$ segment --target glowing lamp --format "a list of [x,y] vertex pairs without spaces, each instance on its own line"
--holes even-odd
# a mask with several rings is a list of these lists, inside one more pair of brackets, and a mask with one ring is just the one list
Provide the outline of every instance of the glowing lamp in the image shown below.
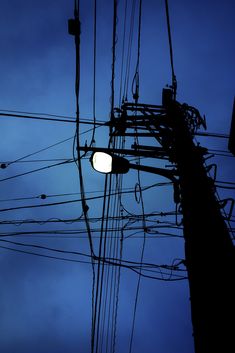
[[96,171],[107,174],[113,173],[111,174],[123,174],[128,172],[129,170],[129,161],[124,158],[110,153],[100,152],[94,152],[91,157],[90,160],[92,166]]

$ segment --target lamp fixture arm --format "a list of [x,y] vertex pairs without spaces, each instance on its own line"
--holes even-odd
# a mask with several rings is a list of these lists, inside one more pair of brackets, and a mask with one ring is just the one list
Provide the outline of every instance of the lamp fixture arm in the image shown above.
[[141,165],[129,163],[129,168],[132,169],[148,172],[160,175],[169,179],[173,182],[178,182],[178,178],[177,180],[175,176],[177,173],[178,172],[174,169],[172,170],[168,170],[161,168],[154,167]]

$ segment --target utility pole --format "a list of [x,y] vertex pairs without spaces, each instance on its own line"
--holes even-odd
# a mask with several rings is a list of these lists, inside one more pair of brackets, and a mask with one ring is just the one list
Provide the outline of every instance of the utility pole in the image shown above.
[[[179,195],[175,197],[180,203],[182,211],[185,245],[185,264],[188,272],[193,332],[195,347],[195,353],[209,353],[213,352],[230,353],[235,351],[234,331],[235,311],[235,285],[234,281],[235,267],[234,247],[224,217],[221,212],[221,207],[215,195],[214,180],[208,176],[208,171],[205,165],[205,157],[207,150],[194,143],[193,138],[197,128],[201,125],[205,127],[205,122],[196,109],[185,104],[180,104],[174,100],[171,89],[164,89],[162,106],[158,106],[133,103],[124,103],[122,109],[118,111],[118,117],[112,123],[115,128],[114,134],[119,135],[131,136],[137,134],[126,130],[131,129],[138,129],[138,136],[155,137],[162,147],[160,156],[167,156],[176,167],[178,179],[178,191]],[[148,152],[148,146],[134,146],[139,154]],[[149,153],[152,154],[152,147],[149,146]]]
[[234,352],[235,348],[234,334],[235,306],[235,289],[234,282],[235,266],[234,258],[235,254],[233,244],[218,202],[215,196],[215,190],[213,180],[208,177],[204,164],[204,158],[201,148],[193,143],[192,136],[189,130],[189,123],[181,105],[172,101],[166,108],[172,129],[172,137],[173,147],[171,156],[178,168],[185,243],[185,257],[189,280],[192,319],[195,348],[195,353],[224,352]]

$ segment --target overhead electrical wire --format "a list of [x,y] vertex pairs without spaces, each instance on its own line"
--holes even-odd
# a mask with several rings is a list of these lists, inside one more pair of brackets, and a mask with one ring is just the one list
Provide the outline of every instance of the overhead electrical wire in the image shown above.
[[129,1],[125,0],[124,21],[123,28],[122,50],[121,63],[120,86],[119,93],[119,108],[121,108],[122,100],[122,99],[124,95],[122,94],[123,86],[123,80],[124,68],[125,50],[126,33],[127,19],[127,6],[128,2]]
[[[89,197],[77,199],[73,200],[69,200],[58,202],[33,205],[28,205],[12,207],[0,209],[0,212],[6,212],[14,210],[26,209],[35,208],[46,207],[55,206],[73,203],[82,202],[82,200],[87,201],[95,200],[104,198],[104,196],[92,196],[94,197]],[[113,192],[110,196],[114,196],[118,193]],[[123,194],[127,193],[131,193],[128,191],[124,191]]]
[[[85,234],[87,229],[81,228],[79,229],[66,229],[68,230],[60,229],[53,229],[45,231],[41,230],[35,230],[37,231],[29,230],[31,231],[4,232],[0,233],[0,237],[7,237],[24,236],[28,237],[38,235],[72,235]],[[174,227],[166,225],[160,225],[132,226],[125,227],[125,234],[129,231],[138,230],[145,231],[146,234],[153,235],[153,234],[157,236],[161,235],[173,237],[180,238],[183,236],[175,233],[167,233],[162,231],[158,231],[158,229],[176,229],[181,230],[181,228]],[[106,229],[106,237],[111,239],[114,238],[118,238],[118,236],[108,236],[108,233],[116,233],[124,231],[123,227],[117,225],[112,225]],[[131,238],[136,234],[136,232],[129,235],[124,236],[119,240],[123,241],[129,238]],[[96,228],[91,228],[91,233],[99,233],[101,230],[101,226]],[[112,219],[112,221],[117,222],[119,219]],[[109,217],[106,217],[106,221],[109,221]],[[139,238],[143,238],[140,235]],[[148,239],[147,235],[145,238]]]
[[[75,251],[70,251],[66,250],[47,247],[35,244],[28,244],[24,243],[16,242],[0,239],[0,242],[11,244],[17,246],[35,248],[54,252],[59,253],[72,255],[79,256],[87,258],[91,258],[88,254]],[[138,274],[139,265],[137,262],[129,261],[124,261],[120,264],[114,259],[101,259],[101,261],[105,263],[105,265],[117,267],[121,266],[122,267],[133,271]],[[24,251],[20,249],[15,248],[11,248],[3,246],[0,247],[5,249],[23,253],[26,254],[38,256],[58,260],[69,261],[90,264],[90,262],[82,261],[84,260],[72,259],[64,258],[52,256],[47,254],[35,253],[31,251]],[[162,270],[157,270],[158,269],[170,269],[171,271],[171,266],[163,265],[149,264],[145,264],[145,272],[155,268],[156,270],[154,272],[162,274]],[[174,274],[175,278],[170,280],[183,280],[187,277],[178,274]],[[141,275],[147,278],[158,279],[167,281],[167,278],[162,278],[150,276],[143,274]],[[165,275],[169,275],[166,272]]]
[[[13,112],[11,113],[2,113],[0,112],[0,116],[4,117],[4,116],[8,117],[23,118],[37,120],[44,120],[58,122],[67,122],[76,123],[76,122],[75,118],[67,119],[62,119],[67,117],[53,114],[46,113],[25,113],[29,115],[24,115],[23,116],[23,112],[18,112],[22,114],[15,114],[13,110],[5,110],[1,109],[0,111],[4,112]],[[200,132],[199,131],[195,132],[196,137],[197,136],[207,137],[222,138],[229,139],[229,134],[212,132]],[[96,118],[95,126],[96,124],[96,128],[101,127],[107,127],[110,125],[106,122],[108,121],[97,120]],[[82,118],[84,119],[80,119],[80,124],[86,125],[94,125],[94,119],[86,119]],[[40,115],[38,114],[47,116],[62,117],[59,119],[55,119],[37,116],[36,115]],[[129,80],[129,70],[127,70],[127,77],[125,81]],[[127,90],[125,87],[125,92],[127,92],[128,88],[127,86]],[[124,88],[127,84],[125,83]],[[129,61],[130,59],[128,59],[128,63]],[[35,116],[31,115],[35,114]],[[128,57],[129,58],[129,54]]]
[[[141,33],[142,15],[142,0],[139,0],[139,5],[138,32],[137,54],[137,60],[136,65],[135,72],[132,84],[132,93],[135,103],[138,103],[139,97],[139,73],[140,57],[140,53],[141,37]],[[135,89],[134,87],[135,84]]]
[[76,60],[75,69],[75,85],[76,107],[76,129],[74,141],[76,140],[77,154],[77,160],[78,161],[74,160],[78,167],[80,187],[82,208],[84,215],[86,223],[89,242],[91,254],[93,257],[94,253],[93,246],[90,231],[88,215],[88,207],[86,203],[84,187],[82,168],[81,161],[80,148],[80,107],[79,103],[80,87],[80,25],[79,0],[74,0],[74,20],[77,27],[75,30],[75,49],[76,55],[75,62]]
[[[39,159],[35,159],[14,161],[6,160],[5,162],[5,160],[0,163],[0,167],[2,164],[9,165],[13,163],[22,163],[20,164],[27,163],[37,163],[54,162],[60,162],[65,161],[69,159],[69,157],[65,157],[63,158],[55,158]],[[85,156],[84,158],[86,158]]]
[[[138,180],[136,185],[140,186],[139,187],[139,195],[140,193],[139,202],[136,197],[137,202],[141,204],[142,217],[143,237],[143,241],[141,251],[140,264],[141,264],[140,268],[140,272],[138,277],[135,296],[134,304],[132,321],[131,328],[129,348],[129,353],[131,353],[133,344],[135,326],[139,294],[140,290],[141,278],[143,267],[142,268],[143,263],[146,241],[146,237],[147,225],[145,216],[145,212],[143,196],[141,185],[140,175],[140,171],[138,169],[137,176]],[[139,84],[140,86],[139,77],[140,54],[141,36],[142,12],[142,0],[139,0],[139,5],[138,28],[138,32],[137,55],[137,59],[135,72],[132,84],[132,91],[133,99],[137,105],[139,98]],[[139,146],[138,133],[136,129],[135,144]],[[136,164],[140,164],[140,159],[139,157]],[[134,87],[135,84],[135,89]]]
[[[83,213],[79,218],[65,220],[61,219],[35,220],[20,220],[0,221],[2,225],[12,225],[16,222],[23,224],[71,223],[78,222],[86,222],[86,228],[59,230],[16,232],[1,233],[0,237],[32,235],[31,239],[40,234],[44,236],[54,235],[58,236],[68,234],[74,238],[88,235],[90,254],[86,254],[41,246],[36,244],[28,244],[8,241],[0,239],[13,245],[23,247],[31,247],[43,250],[87,257],[88,261],[59,257],[0,246],[1,248],[51,259],[91,264],[93,272],[92,307],[92,318],[91,349],[92,353],[115,353],[116,347],[116,341],[117,319],[121,268],[126,268],[135,272],[138,276],[138,281],[135,299],[129,352],[133,351],[132,347],[141,277],[170,281],[183,279],[187,277],[175,274],[178,264],[173,260],[172,265],[159,265],[147,264],[143,262],[145,242],[148,237],[156,239],[160,236],[172,236],[180,238],[180,235],[159,231],[159,228],[182,229],[172,224],[148,225],[148,222],[160,222],[156,220],[148,220],[155,214],[145,214],[143,198],[143,191],[148,189],[140,186],[140,200],[142,211],[141,215],[124,214],[125,209],[120,198],[124,195],[135,191],[122,189],[121,177],[107,176],[104,194],[100,196],[86,197],[82,170],[81,159],[85,157],[80,155],[80,124],[93,124],[92,133],[91,144],[94,143],[96,126],[107,126],[107,123],[96,122],[96,65],[97,7],[96,0],[94,0],[94,50],[93,73],[93,122],[80,120],[79,105],[80,61],[80,35],[75,37],[76,49],[76,120],[63,117],[52,119],[48,113],[47,117],[31,116],[23,114],[0,113],[1,116],[62,122],[76,123],[76,131],[74,139],[73,153],[74,159],[61,160],[57,163],[3,179],[1,181],[7,180],[60,165],[75,162],[78,168],[80,184],[80,193],[49,195],[44,194],[33,197],[37,199],[70,196],[80,194],[81,199],[36,205],[27,205],[2,209],[1,212],[39,207],[63,205],[75,202],[81,202]],[[114,0],[113,40],[112,53],[111,103],[110,119],[114,119],[115,87],[115,71],[117,28],[117,0]],[[140,262],[125,261],[122,257],[124,241],[136,238],[143,239]],[[131,54],[134,29],[136,0],[132,0],[132,7],[130,28],[123,99],[127,99],[131,60]],[[133,82],[136,86],[132,91],[136,103],[139,97],[139,68],[140,48],[141,14],[142,1],[139,0],[139,22],[137,63]],[[171,32],[169,16],[168,1],[165,0],[172,75],[172,86],[176,97],[177,83],[174,68]],[[103,211],[101,219],[97,217],[88,217],[88,208],[87,201],[103,199]],[[99,232],[99,253],[95,253],[92,234]],[[6,165],[21,162],[28,157],[57,145],[57,144],[18,159]],[[74,0],[75,19],[79,19],[79,1]],[[201,136],[228,138],[225,134],[197,134]],[[124,57],[127,5],[126,1],[125,19],[123,43],[123,59]],[[156,216],[174,216],[176,212],[160,212]],[[90,222],[99,222],[102,226],[91,229]],[[30,198],[26,197],[0,201],[23,201]],[[112,137],[110,145],[115,146],[117,142],[116,137]],[[141,235],[137,236],[137,232],[130,234],[128,232],[140,229]],[[226,185],[215,185],[222,188],[234,188]],[[142,226],[134,226],[135,222],[142,222]],[[105,339],[105,328],[110,330]],[[168,186],[173,183],[160,183]],[[96,296],[93,290],[96,283]],[[116,190],[113,184],[116,179]],[[138,173],[138,180],[140,185],[140,177]],[[122,90],[122,81],[119,89]],[[77,148],[77,156],[74,155]],[[124,226],[124,220],[128,221]]]
[[[111,265],[118,267],[119,266],[128,268],[128,266],[131,268],[140,268],[142,265],[144,269],[149,268],[147,269],[158,268],[162,268],[166,269],[172,267],[169,265],[159,265],[151,263],[141,263],[134,261],[126,260],[122,259],[121,264],[119,264],[119,259],[114,258],[110,258],[106,257],[108,258],[101,258],[100,261],[104,262]],[[77,251],[54,248],[53,248],[46,246],[36,244],[32,244],[13,241],[8,240],[4,239],[0,239],[1,242],[27,247],[37,248],[39,249],[46,250],[54,252],[68,254],[89,258],[91,257],[91,255],[83,252],[79,252]],[[95,257],[95,260],[97,260],[97,257]]]
[[[115,298],[113,304],[113,317],[112,338],[112,353],[115,353],[116,349],[117,324],[118,317],[119,301],[120,284],[121,278],[121,267],[118,267],[117,271],[116,280],[116,293]],[[119,256],[119,257],[120,264],[123,258],[124,236],[124,223],[122,219],[121,224],[121,230],[118,234],[116,231],[117,237],[117,243],[116,247],[117,249],[115,257]],[[118,215],[122,215],[123,213],[122,202],[122,197],[121,193],[123,180],[123,176],[121,174],[117,180],[118,183],[117,186],[120,192],[118,195]],[[117,222],[114,224],[118,227],[120,222],[115,221]],[[123,140],[122,142],[124,146],[125,141]],[[119,250],[119,255],[118,253]]]
[[127,51],[126,64],[125,76],[123,92],[123,102],[128,100],[129,79],[130,75],[131,58],[132,54],[133,35],[134,31],[135,16],[136,0],[132,0],[132,5],[130,19],[130,25],[129,34]]
[[[84,219],[80,216],[81,217],[66,219],[62,219],[54,217],[47,219],[41,220],[43,219],[24,219],[6,220],[2,220],[0,221],[0,225],[14,225],[18,226],[26,224],[33,224],[44,225],[48,223],[58,223],[71,224],[79,222],[84,222]],[[165,224],[169,226],[169,222],[165,221],[153,220],[150,219],[153,217],[167,217],[167,216],[171,217],[175,215],[175,211],[171,211],[173,212],[160,212],[150,213],[145,215],[146,220],[152,221],[150,222],[155,222],[158,224]],[[123,212],[121,216],[109,216],[109,220],[115,219],[120,221],[124,221],[126,220],[131,221],[131,224],[140,220],[141,220],[142,215],[138,214],[134,215],[135,216],[126,215],[125,216]],[[96,223],[101,221],[101,217],[90,217],[90,222],[92,223]],[[173,222],[172,225],[173,227]]]
[[[109,253],[121,263],[123,256],[123,242],[124,238],[123,225],[124,227],[123,221],[113,217],[116,215],[121,216],[123,210],[122,209],[121,194],[123,179],[123,175],[116,175],[114,182],[116,187],[117,193],[116,199],[113,200],[113,207],[110,213],[111,218],[109,222],[110,226],[116,228],[114,233],[112,233],[114,236],[114,241],[112,238],[110,241],[110,249]],[[110,297],[109,301],[110,303],[108,316],[109,320],[108,324],[109,334],[106,341],[106,351],[111,351],[109,352],[114,353],[116,348],[116,339],[117,325],[118,313],[119,295],[121,272],[121,267],[111,268],[111,274],[112,284],[110,292]],[[119,145],[118,147],[124,148],[125,142],[124,137],[115,137],[115,140],[113,142],[115,146]],[[108,230],[108,223],[107,225],[106,233]]]
[[194,135],[198,136],[207,137],[222,138],[229,139],[229,135],[228,134],[207,132],[195,132]]
[[215,152],[215,155],[217,153],[221,153],[231,155],[231,151],[230,153],[227,149],[227,151],[225,150],[215,149],[211,149],[210,147],[209,152]]
[[[16,163],[21,162],[29,157],[33,156],[42,152],[44,152],[59,145],[74,139],[74,135],[73,137],[70,137],[58,142],[41,149],[31,153],[12,161],[3,163],[3,161],[0,165],[1,168],[4,169],[10,165]],[[80,133],[80,136],[94,130],[94,126],[92,129],[89,129],[85,131]],[[96,128],[98,128],[97,126]],[[25,162],[27,162],[26,160]]]
[[44,167],[39,168],[25,172],[11,176],[1,179],[0,178],[0,182],[2,182],[14,179],[20,177],[35,173],[44,170],[52,168],[59,166],[63,166],[69,164],[74,163],[74,161],[75,160],[72,159],[68,160],[53,164],[49,165],[48,165]]
[[10,250],[11,251],[20,253],[25,254],[41,257],[49,259],[64,261],[69,262],[83,263],[90,264],[90,262],[81,260],[73,259],[58,257],[50,255],[43,254],[37,253],[31,251],[27,251],[19,249],[12,248],[0,245],[0,249]]
[[168,37],[170,53],[170,58],[172,77],[172,87],[174,95],[174,99],[176,98],[177,90],[177,81],[174,68],[174,60],[173,49],[171,32],[171,28],[169,12],[168,0],[165,0],[165,7],[167,22]]
[[209,149],[208,152],[213,154],[213,156],[218,156],[234,158],[234,154],[233,156],[229,151],[225,151],[217,150]]
[[[77,27],[74,34],[75,38],[75,53],[76,51],[75,60],[75,85],[76,107],[76,130],[75,132],[73,149],[74,161],[76,163],[78,171],[81,196],[81,203],[85,221],[88,239],[90,251],[91,260],[92,276],[92,291],[91,295],[92,307],[91,333],[91,346],[92,348],[93,325],[95,312],[94,311],[94,296],[95,280],[94,254],[95,256],[93,245],[89,221],[88,211],[89,209],[86,198],[85,193],[84,183],[83,176],[80,146],[80,101],[79,103],[80,95],[80,4],[79,0],[74,0],[74,22]],[[76,162],[75,152],[77,155],[77,160]],[[75,151],[75,142],[76,143],[76,153]],[[92,123],[95,124],[95,119]],[[95,125],[92,126],[95,128]],[[94,137],[94,130],[93,135]]]
[[12,117],[17,118],[28,119],[44,121],[58,122],[69,123],[75,123],[75,120],[71,119],[53,118],[45,117],[41,117],[37,116],[27,115],[12,113],[1,113],[0,111],[0,116],[5,117]]
[[[144,257],[146,242],[147,225],[145,215],[144,201],[143,196],[140,177],[140,172],[139,169],[137,174],[138,178],[137,185],[139,186],[139,190],[140,196],[139,201],[141,205],[142,214],[142,218],[143,234],[144,234],[143,238],[143,242],[141,252],[140,264],[141,262],[140,272],[138,278],[135,297],[133,313],[133,317],[132,322],[130,339],[129,348],[129,353],[133,352],[132,351],[133,344],[134,334],[136,319],[137,310],[139,294],[140,290],[141,279],[142,267]],[[139,143],[138,134],[136,130],[135,144],[136,143],[138,147]],[[141,7],[142,3],[141,0],[140,1],[140,16],[141,14]],[[138,159],[137,163],[140,164],[140,159]]]
[[95,141],[96,121],[96,70],[97,62],[96,64],[97,58],[97,0],[94,0],[94,24],[93,43],[94,41],[93,50],[94,54],[93,55],[93,123],[94,123],[92,136],[91,141],[91,145],[96,142]]
[[[110,178],[109,196],[109,202],[112,201],[111,207],[107,208],[107,218],[105,230],[106,238],[109,243],[109,248],[108,252],[110,257],[117,258],[120,263],[122,259],[123,239],[123,230],[122,232],[123,225],[120,226],[120,220],[116,216],[120,217],[121,201],[122,179],[122,175],[116,175],[115,178]],[[108,301],[109,299],[108,311],[106,315],[104,314],[104,323],[107,315],[108,317],[107,321],[106,336],[105,344],[106,346],[106,352],[110,352],[112,353],[115,351],[116,343],[116,338],[117,318],[119,297],[120,277],[121,271],[120,267],[112,268],[110,269],[108,268],[107,280],[105,285],[107,294],[109,294]],[[114,137],[112,142],[114,147],[118,146],[124,148],[124,139],[120,137]],[[115,198],[110,199],[110,192],[112,185],[116,188],[117,194]],[[111,239],[109,235],[109,227],[114,228]],[[102,352],[102,347],[100,347],[100,352]],[[105,308],[106,303],[104,303],[103,306]]]
[[[94,307],[94,315],[92,335],[92,340],[91,353],[101,353],[103,349],[103,336],[106,316],[105,313],[106,308],[103,303],[107,301],[108,289],[108,281],[104,279],[109,277],[110,272],[106,273],[105,270],[104,264],[98,260],[97,274]],[[109,149],[113,143],[114,148],[115,146],[115,140],[112,136],[112,122],[114,118],[115,90],[115,71],[116,53],[117,31],[117,0],[113,0],[113,19],[112,42],[112,53],[111,76],[110,116],[110,136]],[[106,175],[105,178],[104,194],[101,227],[99,247],[98,254],[99,254],[98,258],[100,259],[103,253],[103,259],[106,255],[107,250],[107,233],[108,215],[110,208],[110,190],[107,195],[107,188],[111,189],[113,176]],[[110,309],[110,301],[108,306]],[[107,351],[107,343],[106,345],[106,353]]]
[[[96,301],[97,319],[97,323],[94,328],[94,333],[96,333],[94,340],[94,350],[98,352],[103,350],[103,343],[105,323],[107,316],[106,314],[108,306],[108,321],[110,316],[110,303],[108,295],[109,288],[112,288],[113,279],[112,274],[110,280],[110,274],[113,270],[105,272],[105,267],[99,260],[98,275],[97,273]],[[109,222],[109,215],[111,204],[110,206],[111,201],[109,196],[108,191],[109,186],[111,186],[113,177],[112,175],[105,177],[104,199],[103,202],[103,209],[101,221],[101,225],[99,247],[99,255],[105,257],[107,250],[110,257],[110,246],[111,242],[107,243],[107,226]],[[107,333],[107,339],[108,337],[108,331]],[[107,344],[106,349],[107,351]]]
[[[0,202],[20,201],[39,199],[54,198],[59,197],[70,196],[81,195],[81,193],[75,192],[71,193],[67,193],[53,194],[42,194],[34,196],[23,197],[19,197],[4,199],[0,199]],[[144,192],[145,191],[156,187],[168,186],[173,184],[170,182],[163,182],[161,183],[156,183],[144,186],[143,187]],[[129,187],[125,187],[127,188],[122,188],[122,192],[121,190],[120,193],[127,192],[134,193],[136,189]],[[92,194],[103,193],[103,191],[101,190],[91,190],[86,192],[86,194]],[[115,193],[115,189],[111,190],[112,193]]]
[[219,185],[216,183],[215,182],[215,186],[218,188],[226,189],[235,190],[235,186],[231,186]]
[[110,109],[110,117],[111,123],[114,118],[114,114],[115,94],[115,72],[116,52],[117,32],[117,0],[113,0],[113,21],[112,40],[112,59],[111,82],[111,86]]
[[235,182],[231,182],[225,181],[227,182],[223,181],[216,180],[216,183],[225,184],[231,185],[235,185]]
[[[0,116],[10,118],[18,118],[36,120],[40,121],[61,122],[73,123],[74,125],[76,122],[76,118],[68,118],[65,116],[53,114],[43,113],[34,113],[17,111],[9,110],[5,110],[1,109],[0,112]],[[84,118],[80,120],[80,123],[86,125],[94,125],[94,121],[91,119]],[[95,125],[97,126],[95,127],[102,126],[106,126],[107,122],[100,120],[96,120]]]
[[16,160],[10,162],[3,168],[5,168],[10,165],[18,162],[23,160],[27,158],[35,155],[48,150],[73,139],[73,137],[69,137],[53,144],[38,150],[34,152],[28,154],[16,159]]

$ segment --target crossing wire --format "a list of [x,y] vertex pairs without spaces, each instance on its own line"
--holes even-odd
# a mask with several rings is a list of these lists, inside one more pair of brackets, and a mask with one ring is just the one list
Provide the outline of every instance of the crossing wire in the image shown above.
[[[0,199],[0,202],[21,201],[39,199],[55,198],[60,197],[70,196],[81,195],[81,193],[75,192],[74,193],[70,193],[52,194],[42,194],[34,196],[23,197],[19,197],[4,199]],[[166,186],[172,185],[172,182],[162,182],[160,183],[156,183],[144,186],[143,186],[142,190],[144,191],[152,189],[152,188]],[[127,188],[122,188],[121,194],[122,193],[134,193],[136,189],[129,187],[125,187]],[[101,193],[102,195],[103,191],[101,190],[90,190],[92,191],[87,191],[86,194],[97,194]],[[112,194],[116,193],[115,189],[111,189]]]
[[[28,112],[18,111],[12,110],[0,109],[0,116],[5,117],[19,118],[43,121],[60,122],[66,122],[76,124],[76,118],[70,117],[69,119],[67,116],[63,115],[54,114],[46,113],[42,113]],[[94,121],[91,120],[93,119],[89,119],[83,118],[84,119],[80,119],[80,124],[89,125],[94,125]],[[100,120],[96,120],[95,125],[98,126],[104,126],[108,123],[107,122]]]
[[[120,285],[121,273],[121,267],[117,267],[115,275],[115,287],[113,299],[112,325],[111,336],[111,345],[112,353],[115,353],[116,349],[117,325],[118,314],[119,298]],[[114,224],[111,225],[121,228],[118,233],[116,230],[116,251],[113,256],[114,257],[119,258],[119,263],[121,263],[123,256],[124,234],[123,228],[124,230],[123,220],[116,219]],[[122,203],[122,199],[123,179],[123,175],[119,175],[116,177],[117,195],[117,211],[112,215],[118,215],[120,219],[123,212]],[[122,136],[119,141],[119,148],[124,149],[125,145],[125,140]],[[122,221],[121,226],[119,225]]]
[[[140,175],[140,171],[138,169],[137,175],[140,195],[140,199],[142,214],[142,218],[143,234],[144,234],[143,238],[143,242],[141,252],[141,257],[140,262],[141,266],[140,267],[140,271],[137,284],[134,305],[133,317],[131,330],[131,334],[129,348],[129,353],[133,352],[132,351],[134,334],[136,319],[137,308],[139,295],[140,289],[141,279],[142,267],[144,256],[146,242],[147,222],[146,224],[145,212],[143,195],[141,185]],[[139,143],[138,138],[138,134],[136,137],[135,143],[138,145]],[[140,160],[138,160],[138,164],[140,164]]]
[[0,178],[0,182],[2,182],[14,179],[20,177],[28,175],[34,173],[44,170],[56,167],[61,166],[67,165],[71,163],[74,163],[74,160],[66,160],[61,162],[49,165],[48,165],[44,167],[39,168],[25,172],[11,176],[1,179]]
[[[92,271],[92,309],[91,332],[91,346],[92,344],[93,327],[94,313],[94,291],[95,281],[94,252],[93,243],[91,233],[88,214],[88,210],[89,208],[86,202],[86,198],[85,193],[83,176],[82,167],[80,145],[80,106],[79,102],[80,90],[80,15],[79,0],[74,0],[74,20],[78,27],[75,31],[75,50],[76,54],[75,75],[75,85],[76,107],[76,130],[74,138],[74,144],[73,148],[74,160],[77,166],[78,170],[80,187],[82,208],[86,225],[87,232],[90,250],[90,254]],[[75,155],[75,143],[76,141],[77,157],[77,162]]]
[[93,131],[90,145],[92,145],[95,141],[96,121],[96,70],[97,62],[96,64],[97,58],[97,0],[94,0],[94,27],[93,40],[94,44],[93,45],[93,53],[94,51],[93,58],[93,123],[94,123],[93,127]]
[[169,12],[168,0],[165,0],[165,8],[167,21],[168,37],[170,53],[170,58],[172,77],[172,86],[174,95],[174,99],[176,98],[177,88],[177,81],[174,68],[174,64],[173,49],[171,33],[171,28]]
[[43,117],[19,114],[13,113],[15,114],[7,113],[1,113],[0,111],[0,116],[7,117],[12,117],[26,119],[31,119],[36,120],[47,121],[58,122],[71,123],[75,124],[76,121],[72,119],[55,118]]
[[129,83],[130,70],[131,62],[132,51],[133,37],[134,30],[135,16],[136,0],[132,0],[132,5],[130,19],[130,23],[129,34],[127,51],[126,64],[125,77],[124,84],[123,97],[123,101],[127,101],[127,99]]
[[[11,244],[16,246],[25,247],[35,248],[39,249],[46,250],[58,253],[74,255],[83,257],[90,258],[91,256],[85,253],[74,251],[70,251],[62,249],[52,248],[35,244],[30,244],[18,242],[15,242],[3,239],[0,239],[0,242],[5,243]],[[124,260],[119,264],[117,260],[113,258],[109,259],[103,259],[102,257],[101,261],[105,263],[106,266],[118,267],[120,266],[126,269],[132,270],[139,275],[140,264],[136,262]],[[30,251],[26,251],[16,248],[9,248],[4,246],[0,246],[0,248],[5,248],[5,249],[27,254],[58,260],[77,262],[82,263],[86,263],[90,265],[90,262],[86,262],[81,260],[66,258],[57,257],[45,254],[37,253]],[[167,275],[169,274],[167,272],[163,273],[162,270],[172,270],[172,266],[168,265],[161,265],[146,263],[144,266],[144,272],[150,272]],[[183,280],[187,278],[179,274],[175,273],[174,275],[175,279],[170,279],[170,281]],[[143,273],[142,272],[141,276],[148,278],[164,280],[165,281],[169,281],[169,279],[150,276]],[[184,272],[185,270],[176,269],[175,272]]]
[[[141,37],[141,33],[142,15],[142,0],[139,0],[139,10],[138,29],[138,34],[137,53],[137,59],[135,72],[132,84],[132,92],[133,98],[136,104],[138,103],[139,97],[139,73],[140,57],[140,53]],[[135,91],[134,88],[134,83],[135,85]]]
[[123,81],[124,67],[125,49],[126,34],[127,16],[127,5],[128,1],[126,0],[125,0],[125,4],[124,19],[123,30],[122,47],[121,65],[120,83],[119,96],[119,108],[121,108],[122,100],[124,93],[122,96],[123,85]]
[[[104,303],[105,290],[109,290],[104,286],[105,282],[105,268],[103,264],[98,260],[97,278],[96,285],[95,302],[94,315],[92,335],[92,345],[91,349],[92,353],[98,353],[100,350],[100,338],[101,338],[101,345],[102,343],[102,336],[100,337],[100,329],[105,324],[101,322],[102,320],[102,307]],[[114,119],[115,86],[115,72],[116,50],[117,26],[117,0],[113,0],[113,20],[112,43],[112,56],[111,79],[110,116],[110,122]],[[98,258],[100,259],[102,253],[105,259],[107,248],[107,224],[108,216],[105,222],[105,213],[109,212],[110,206],[110,192],[107,194],[108,183],[111,191],[112,179],[112,175],[110,176],[106,176],[105,181],[104,200],[103,205],[102,222],[100,238],[99,247],[99,254]],[[110,148],[112,141],[112,128],[110,128],[110,133],[111,137],[109,145]]]

